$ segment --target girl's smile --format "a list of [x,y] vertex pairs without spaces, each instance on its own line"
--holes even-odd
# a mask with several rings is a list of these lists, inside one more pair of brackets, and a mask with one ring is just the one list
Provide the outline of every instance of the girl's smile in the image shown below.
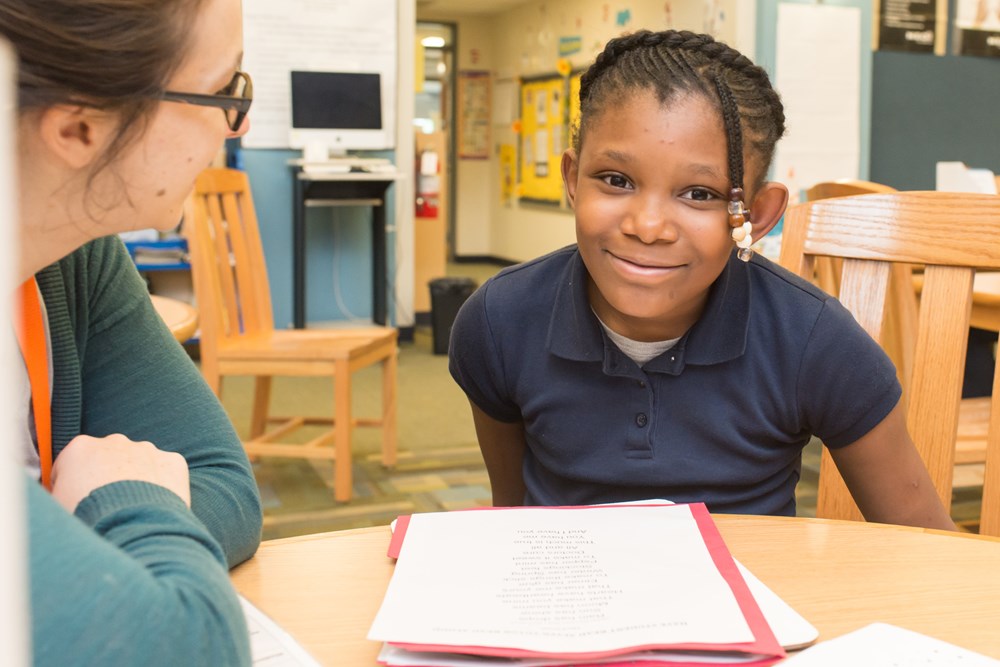
[[621,273],[639,278],[645,277],[652,278],[663,277],[683,267],[683,265],[670,263],[662,259],[649,259],[619,256],[609,250],[604,250],[612,259],[613,264]]

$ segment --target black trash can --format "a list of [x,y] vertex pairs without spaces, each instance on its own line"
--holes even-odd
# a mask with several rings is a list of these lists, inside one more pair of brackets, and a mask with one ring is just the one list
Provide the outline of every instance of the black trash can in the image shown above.
[[448,353],[449,339],[452,327],[460,307],[476,289],[476,284],[471,278],[463,277],[446,277],[429,281],[431,301],[431,318],[433,337],[433,353],[441,355]]

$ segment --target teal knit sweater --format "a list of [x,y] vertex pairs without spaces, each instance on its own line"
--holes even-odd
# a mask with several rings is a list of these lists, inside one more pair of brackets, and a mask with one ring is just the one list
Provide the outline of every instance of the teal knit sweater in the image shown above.
[[142,482],[118,482],[98,488],[79,504],[74,518],[35,482],[25,477],[28,499],[30,594],[33,664],[39,667],[109,666],[122,667],[213,667],[250,665],[250,648],[244,616],[229,581],[221,548],[176,494],[160,486]]
[[52,429],[54,457],[79,433],[99,437],[115,433],[184,455],[190,470],[191,510],[165,488],[138,482],[121,482],[96,489],[77,509],[75,518],[67,514],[37,485],[29,482],[28,496],[33,644],[36,664],[193,665],[246,664],[249,660],[246,627],[225,570],[251,556],[259,545],[262,516],[258,491],[247,457],[223,409],[151,306],[143,283],[119,239],[110,237],[94,241],[36,275],[47,311],[53,359]]
[[259,545],[262,517],[259,494],[247,456],[225,412],[181,346],[174,339],[153,308],[144,284],[118,237],[106,237],[92,242],[36,275],[47,311],[53,358],[52,440],[54,458],[78,434],[100,437],[120,432],[134,441],[149,441],[161,449],[183,454],[190,469],[192,510],[222,546],[230,568],[250,557]]

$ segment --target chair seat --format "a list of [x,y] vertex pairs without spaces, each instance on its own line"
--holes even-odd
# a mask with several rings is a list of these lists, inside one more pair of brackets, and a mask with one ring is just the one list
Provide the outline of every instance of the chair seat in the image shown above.
[[256,335],[221,340],[219,345],[218,354],[220,360],[283,361],[287,362],[300,361],[307,362],[353,360],[381,350],[391,353],[396,348],[397,330],[385,328],[367,328],[361,329],[327,330],[277,330]]
[[986,458],[986,442],[989,425],[991,402],[991,397],[965,398],[960,402],[958,432],[956,444],[955,464],[982,463]]

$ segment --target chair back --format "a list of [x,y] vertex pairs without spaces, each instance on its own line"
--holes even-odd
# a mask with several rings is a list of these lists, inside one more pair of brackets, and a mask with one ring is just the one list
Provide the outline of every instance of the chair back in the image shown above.
[[[883,328],[882,346],[895,364],[900,381],[905,387],[908,383],[912,373],[914,340],[916,328],[918,303],[912,281],[913,267],[902,264],[894,264],[891,269],[892,277],[890,283],[891,295]],[[818,182],[806,191],[807,201],[865,194],[898,192],[894,187],[870,181],[852,179]],[[841,262],[839,258],[817,257],[814,264],[814,282],[826,292],[836,296],[840,293]]]
[[[831,257],[843,259],[839,299],[873,338],[881,343],[890,294],[892,264],[925,265],[924,282],[915,335],[912,375],[904,386],[908,430],[930,473],[934,486],[945,507],[950,509],[956,438],[975,268],[1000,270],[1000,196],[937,192],[900,192],[843,197],[803,203],[788,210],[782,242],[782,264],[804,278],[812,278],[817,257]],[[984,534],[1000,534],[1000,389],[995,376],[987,446],[981,527]],[[824,451],[821,467],[817,515],[829,518],[862,519],[828,452]]]
[[890,186],[870,181],[853,179],[840,179],[833,181],[818,182],[806,190],[806,200],[812,201],[837,197],[857,195],[861,194],[890,193],[898,191]]
[[212,363],[220,345],[244,337],[265,335],[273,331],[273,319],[269,286],[258,225],[247,176],[244,172],[232,169],[208,168],[197,177],[194,190],[186,203],[184,229],[189,242],[195,296],[199,307],[201,356]]

